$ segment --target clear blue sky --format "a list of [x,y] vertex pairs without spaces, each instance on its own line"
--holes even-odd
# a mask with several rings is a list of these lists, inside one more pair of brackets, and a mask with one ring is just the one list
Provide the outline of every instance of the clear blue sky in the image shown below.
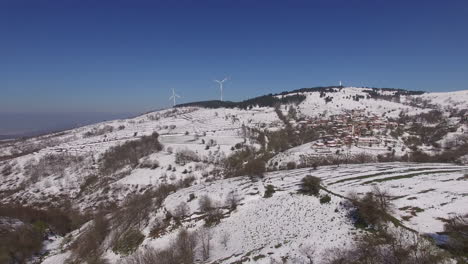
[[217,87],[212,80],[228,74],[233,78],[226,86],[225,99],[238,100],[267,93],[323,85],[337,85],[340,79],[345,85],[387,87],[434,91],[468,90],[468,0],[429,1],[361,0],[278,1],[238,0],[195,1],[73,0],[50,1],[46,0],[0,0],[0,112],[138,112],[168,106],[171,87],[182,96],[181,102],[219,98]]

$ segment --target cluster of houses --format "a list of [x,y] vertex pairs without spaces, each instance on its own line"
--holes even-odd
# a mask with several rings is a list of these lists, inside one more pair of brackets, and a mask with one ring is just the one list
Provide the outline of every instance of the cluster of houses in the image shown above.
[[298,122],[294,124],[297,128],[304,127],[317,129],[320,135],[320,140],[313,145],[314,148],[319,148],[340,147],[344,145],[353,145],[370,147],[384,143],[391,144],[397,141],[386,136],[382,137],[377,136],[378,132],[383,132],[388,129],[394,129],[400,125],[395,122],[390,122],[384,118],[378,116],[374,114],[367,113],[363,110],[353,110],[343,114],[333,115],[326,118],[319,118],[304,120]]

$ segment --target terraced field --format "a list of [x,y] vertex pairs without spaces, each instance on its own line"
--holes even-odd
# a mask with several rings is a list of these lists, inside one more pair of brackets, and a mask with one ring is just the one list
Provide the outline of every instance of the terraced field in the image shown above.
[[[246,177],[222,180],[198,185],[178,191],[167,198],[165,205],[167,210],[173,211],[179,203],[186,202],[192,193],[197,196],[208,195],[217,205],[222,205],[229,193],[235,192],[241,201],[237,210],[229,213],[213,231],[216,240],[223,234],[230,233],[232,241],[225,247],[218,247],[213,250],[214,259],[225,259],[227,263],[244,260],[248,263],[268,263],[272,259],[280,260],[283,253],[287,252],[290,257],[300,257],[299,248],[312,245],[316,250],[316,255],[325,254],[328,248],[344,246],[352,243],[352,234],[359,232],[346,217],[346,210],[342,208],[343,198],[333,195],[330,204],[320,204],[316,197],[298,194],[300,180],[307,175],[313,175],[321,178],[325,188],[338,195],[347,196],[351,191],[361,195],[370,190],[375,185],[390,192],[394,203],[393,215],[405,225],[422,233],[435,233],[443,230],[443,219],[452,214],[468,213],[468,195],[468,181],[465,175],[468,166],[459,166],[447,164],[385,163],[318,167],[318,170],[304,169],[270,172],[262,180],[252,181]],[[273,185],[276,191],[271,198],[263,198],[266,185]],[[198,203],[196,199],[187,203],[192,215],[197,216]],[[203,224],[194,217],[187,225],[195,227]],[[145,243],[158,246],[158,240],[149,240]],[[252,262],[254,256],[260,258]]]

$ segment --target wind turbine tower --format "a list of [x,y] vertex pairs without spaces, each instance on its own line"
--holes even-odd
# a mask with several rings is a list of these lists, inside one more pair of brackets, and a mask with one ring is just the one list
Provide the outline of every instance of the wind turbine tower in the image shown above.
[[342,81],[339,81],[339,85],[341,88],[342,85]]
[[173,106],[177,105],[176,104],[176,98],[180,98],[180,96],[176,94],[174,88],[172,90],[172,96],[169,97],[169,100],[173,100]]
[[229,79],[230,78],[226,77],[222,80],[214,80],[215,83],[216,81],[219,85],[221,96],[220,95],[220,100],[223,101],[223,83]]

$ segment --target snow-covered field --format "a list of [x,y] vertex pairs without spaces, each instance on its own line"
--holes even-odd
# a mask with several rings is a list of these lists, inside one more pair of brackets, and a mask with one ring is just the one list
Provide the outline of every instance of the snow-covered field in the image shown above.
[[[200,184],[178,191],[167,198],[164,204],[166,210],[173,212],[180,203],[187,202],[191,216],[183,225],[194,231],[203,225],[203,220],[196,217],[199,213],[198,198],[206,194],[219,206],[224,206],[227,196],[234,191],[239,198],[240,205],[226,216],[219,224],[211,229],[214,241],[210,261],[218,263],[231,263],[240,259],[248,263],[270,263],[271,259],[280,260],[285,257],[291,260],[303,261],[304,256],[299,252],[300,248],[312,246],[315,250],[317,260],[331,248],[344,247],[353,243],[353,235],[359,232],[352,224],[347,216],[347,212],[342,206],[343,199],[333,195],[330,203],[321,205],[317,197],[298,194],[301,179],[307,175],[321,177],[324,187],[333,192],[345,196],[352,192],[363,194],[371,189],[374,184],[389,192],[395,205],[394,214],[405,225],[422,233],[435,233],[443,230],[443,219],[452,215],[468,213],[468,192],[468,180],[462,179],[468,167],[442,164],[386,163],[318,167],[317,170],[301,169],[268,173],[263,179],[253,181],[248,178],[235,178]],[[155,239],[147,238],[143,244],[165,248],[165,242],[176,233],[171,233],[163,237]],[[263,198],[266,185],[273,185],[276,191],[271,198]],[[229,234],[229,240],[226,247],[218,242],[225,234]],[[198,197],[188,202],[191,193]],[[403,218],[409,215],[413,216],[407,220]]]

